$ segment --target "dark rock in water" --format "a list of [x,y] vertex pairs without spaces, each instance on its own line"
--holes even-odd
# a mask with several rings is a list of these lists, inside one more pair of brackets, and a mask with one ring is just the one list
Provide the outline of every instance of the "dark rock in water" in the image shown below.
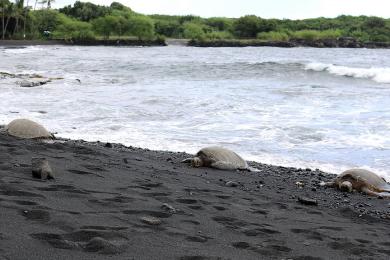
[[32,174],[34,178],[37,178],[45,180],[48,179],[54,179],[54,175],[52,170],[47,159],[45,158],[32,158],[31,165],[32,163]]
[[163,222],[161,220],[155,217],[147,216],[148,217],[143,217],[142,216],[141,221],[149,225],[159,225]]
[[112,148],[113,147],[111,143],[107,142],[105,145],[105,147],[110,148]]
[[318,201],[317,200],[305,197],[298,197],[298,202],[305,205],[318,205]]
[[48,83],[52,81],[49,79],[43,79],[45,80],[35,81],[24,81],[20,82],[20,87],[27,88],[35,87],[47,84]]

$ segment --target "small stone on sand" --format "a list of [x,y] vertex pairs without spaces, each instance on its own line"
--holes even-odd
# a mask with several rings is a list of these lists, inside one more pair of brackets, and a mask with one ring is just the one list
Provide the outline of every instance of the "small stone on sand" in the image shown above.
[[31,165],[32,163],[32,174],[34,178],[37,178],[45,180],[48,179],[53,179],[54,177],[53,171],[52,170],[47,159],[45,158],[32,158]]
[[229,181],[225,183],[225,186],[230,187],[237,187],[238,185],[238,183],[233,181]]
[[163,222],[161,220],[155,217],[147,216],[146,217],[142,217],[141,220],[143,222],[149,225],[159,225]]
[[165,203],[160,207],[163,209],[171,213],[176,213],[177,211],[174,207],[166,203]]
[[305,197],[298,197],[298,202],[302,203],[300,204],[309,205],[318,205],[318,201],[317,200]]

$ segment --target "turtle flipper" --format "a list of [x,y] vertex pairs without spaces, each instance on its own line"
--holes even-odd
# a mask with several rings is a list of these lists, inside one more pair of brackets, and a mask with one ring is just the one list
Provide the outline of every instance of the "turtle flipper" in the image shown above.
[[384,192],[375,192],[371,190],[367,187],[363,187],[361,191],[366,194],[372,196],[377,196],[386,197],[390,198],[390,193]]
[[390,199],[390,192],[380,192],[379,195],[380,196],[384,198]]
[[322,187],[334,187],[332,188],[336,187],[336,182],[333,181],[329,182],[324,182],[322,181],[319,185]]
[[216,161],[218,162],[213,162],[210,166],[213,168],[224,170],[234,170],[238,169],[237,166],[231,163],[223,161]]
[[249,166],[245,169],[251,172],[260,172],[260,170],[254,167]]
[[390,193],[390,186],[388,183],[386,186],[382,191],[383,192],[385,192]]
[[187,158],[183,160],[182,159],[181,163],[191,163],[193,159],[194,158]]

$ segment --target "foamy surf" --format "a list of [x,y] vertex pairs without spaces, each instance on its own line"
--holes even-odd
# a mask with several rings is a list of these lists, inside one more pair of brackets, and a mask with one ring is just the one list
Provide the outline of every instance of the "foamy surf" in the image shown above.
[[322,71],[326,71],[333,75],[342,76],[352,77],[357,78],[370,79],[375,81],[379,83],[390,83],[390,68],[362,68],[342,66],[335,65],[331,64],[319,63],[310,63],[305,66],[305,70]]
[[44,54],[46,50],[45,49],[45,48],[38,46],[27,46],[29,47],[17,48],[5,48],[2,50],[6,53],[13,54],[24,54],[37,52],[41,52]]

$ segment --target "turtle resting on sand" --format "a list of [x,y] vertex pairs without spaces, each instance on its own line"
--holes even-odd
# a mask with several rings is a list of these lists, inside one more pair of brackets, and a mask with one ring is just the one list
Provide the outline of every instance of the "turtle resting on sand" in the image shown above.
[[50,133],[41,125],[37,123],[27,119],[16,119],[9,123],[5,128],[5,132],[10,135],[16,137],[26,139],[51,139],[55,137]]
[[188,158],[182,161],[184,163],[191,163],[192,167],[209,167],[224,170],[238,170],[236,169],[242,170],[257,171],[259,170],[248,166],[247,162],[244,159],[234,152],[225,148],[221,147],[214,146],[212,147],[207,147],[202,149],[192,158]]
[[352,169],[345,171],[336,177],[336,178],[333,182],[323,183],[324,186],[335,187],[343,191],[351,192],[355,190],[365,193],[368,195],[385,197],[390,198],[390,185],[382,178],[376,174],[370,171],[362,169]]

